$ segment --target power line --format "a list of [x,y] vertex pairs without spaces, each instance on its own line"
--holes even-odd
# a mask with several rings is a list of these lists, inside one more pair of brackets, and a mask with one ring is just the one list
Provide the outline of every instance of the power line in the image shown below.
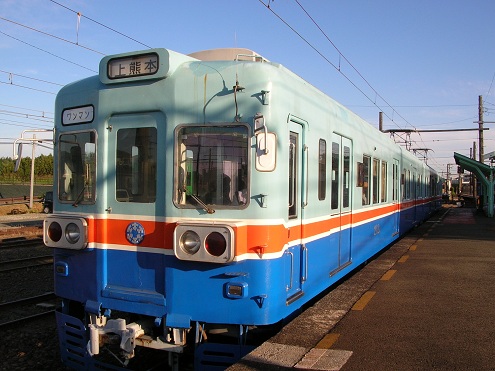
[[[25,123],[16,123],[16,121],[8,120],[4,120],[9,122],[6,122],[0,121],[0,125],[11,126],[18,127],[33,128],[33,124]],[[44,125],[35,126],[38,128],[45,128],[50,129],[54,127],[52,126]],[[10,122],[14,122],[12,123],[8,123]]]
[[10,111],[4,110],[0,110],[0,114],[3,115],[13,116],[18,117],[23,117],[34,120],[45,122],[53,122],[53,118],[50,118],[43,115],[36,115],[28,114],[20,112]]
[[42,113],[42,117],[45,117],[45,113],[49,113],[53,115],[53,112],[43,111],[45,110],[39,110],[27,108],[15,106],[10,105],[0,104],[0,106],[11,108],[19,109],[29,111],[36,112],[40,112]]
[[25,44],[31,47],[46,53],[48,54],[64,61],[80,67],[90,71],[94,73],[98,73],[99,72],[89,68],[88,68],[77,63],[64,58],[57,55],[53,53],[26,42],[8,34],[3,32],[4,31],[0,31],[0,34],[2,34],[8,37]]
[[487,94],[487,96],[489,96],[495,79],[495,72],[494,72]]
[[15,73],[7,71],[0,70],[0,72],[5,73],[9,75],[9,78],[11,78],[11,76],[19,76],[28,79],[34,80],[36,81],[54,85],[63,86],[65,85],[63,84],[61,84],[44,80],[31,77]]
[[[298,1],[296,0],[295,1],[303,11],[324,36],[331,45],[332,45],[339,55],[339,65],[338,67],[333,63],[315,46],[311,43],[270,7],[270,0],[267,5],[261,0],[257,0],[262,4],[290,29],[302,40],[318,54],[329,64],[335,69],[352,85],[362,94],[377,108],[398,127],[401,128],[394,119],[394,118],[389,115],[377,104],[376,99],[378,96],[385,104],[388,107],[392,110],[392,116],[396,114],[406,123],[410,126],[414,126],[406,119],[385,99],[378,92],[347,58],[343,54],[336,46],[317,23]],[[349,78],[342,70],[340,64],[340,58],[343,58],[374,93],[376,98],[374,100],[370,97]],[[406,150],[408,140],[404,138],[399,134],[395,134],[406,143]],[[420,138],[422,140],[421,135]]]
[[[378,97],[392,110],[393,114],[397,114],[400,118],[410,126],[413,126],[393,107],[378,93],[364,77],[340,51],[322,29],[297,0],[295,1],[335,49],[339,55],[339,65],[338,67],[333,63],[315,46],[311,43],[270,7],[270,0],[267,5],[261,0],[257,0],[262,4],[283,23],[290,29],[302,40],[336,70],[353,86],[376,107],[386,115],[396,126],[400,128],[396,121],[391,117],[377,104],[376,99]],[[340,64],[340,58],[343,58],[354,70],[375,94],[375,101],[370,97],[349,78],[342,70]],[[398,135],[402,140],[407,141],[399,135]]]
[[77,14],[78,17],[82,17],[87,19],[101,26],[133,41],[148,48],[152,48],[151,47],[127,35],[123,34],[123,33],[103,24],[89,17],[85,16],[79,12],[76,11],[72,9],[53,0],[49,0],[53,3],[70,11],[76,14]]
[[0,81],[1,85],[2,84],[19,87],[22,88],[45,93],[49,94],[56,95],[56,93],[34,88],[18,84],[12,83],[13,82],[8,83],[6,82],[2,82]]
[[[452,107],[477,107],[477,105],[471,104],[442,104],[440,105],[395,105],[392,107],[399,108],[433,108]],[[373,105],[345,105],[348,107],[367,108],[371,108],[376,106]]]
[[42,34],[59,40],[68,43],[88,50],[102,55],[106,55],[105,54],[85,46],[80,44],[48,33],[34,28],[14,21],[1,17],[0,18],[3,20],[28,29]]
[[[344,55],[331,40],[328,36],[313,18],[299,2],[300,1],[296,0],[295,1],[303,11],[320,31],[331,45],[333,46],[338,53],[340,58],[341,56],[348,64],[368,86],[375,94],[378,97],[390,108],[394,110],[394,109],[378,92],[358,70]],[[396,111],[395,112],[407,123],[409,122],[403,117]],[[379,107],[375,102],[374,104],[378,109]],[[340,72],[340,62],[338,71]],[[367,98],[372,101],[368,96]]]
[[[261,3],[279,19],[283,23],[290,29],[303,41],[318,54],[329,64],[335,69],[372,103],[374,107],[380,108],[376,101],[377,96],[386,104],[388,108],[392,110],[393,115],[397,115],[406,123],[410,126],[415,127],[411,123],[396,110],[396,108],[427,108],[450,107],[469,107],[475,105],[469,104],[441,105],[423,105],[421,106],[415,105],[393,106],[387,102],[369,82],[347,58],[343,54],[331,40],[313,18],[300,3],[298,0],[294,0],[307,16],[325,37],[330,44],[332,45],[339,55],[339,65],[337,66],[328,59],[317,47],[312,44],[293,27],[272,9],[270,6],[271,1],[268,0],[268,4],[261,0],[257,0]],[[369,96],[341,70],[341,58],[350,66],[372,91],[375,95],[374,100]],[[466,119],[447,123],[436,124],[433,126],[442,125],[448,125],[457,122],[466,121],[470,119]],[[399,126],[396,121],[385,112],[384,113],[398,128]],[[408,137],[406,141],[402,136],[397,136],[406,142],[414,143]],[[495,73],[489,90],[490,93],[494,80],[495,82]],[[421,142],[424,143],[423,139],[420,133],[419,134]]]

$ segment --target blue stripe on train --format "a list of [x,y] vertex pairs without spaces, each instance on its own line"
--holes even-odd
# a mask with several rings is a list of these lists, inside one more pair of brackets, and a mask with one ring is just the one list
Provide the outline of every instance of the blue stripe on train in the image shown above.
[[[249,260],[222,265],[181,261],[172,256],[159,254],[98,249],[72,254],[56,253],[56,262],[63,261],[69,266],[67,277],[57,277],[55,290],[58,296],[85,303],[89,301],[99,303],[101,307],[158,317],[169,316],[171,321],[180,327],[187,325],[189,320],[213,323],[254,324],[258,325],[275,323],[291,314],[295,308],[308,301],[398,238],[394,228],[394,214],[353,228],[349,237],[352,244],[350,255],[352,264],[341,261],[340,266],[344,268],[339,271],[339,235],[335,233],[327,237],[307,243],[305,247],[295,246],[279,259]],[[416,218],[411,208],[400,217],[402,229],[410,228]],[[229,295],[227,289],[232,286],[243,289],[242,296]],[[290,302],[290,295],[298,293],[305,295],[294,295],[298,299]],[[84,282],[75,277],[85,277]]]

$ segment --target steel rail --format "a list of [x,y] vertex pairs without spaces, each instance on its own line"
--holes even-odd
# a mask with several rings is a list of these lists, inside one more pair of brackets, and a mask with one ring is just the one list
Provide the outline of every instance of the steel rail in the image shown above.
[[[0,310],[4,311],[8,311],[12,308],[20,307],[26,305],[48,301],[55,300],[57,297],[54,292],[48,292],[43,294],[21,299],[4,303],[0,303]],[[42,312],[30,315],[0,323],[0,328],[5,328],[17,324],[22,323],[48,315],[54,312],[57,309],[50,309]]]
[[39,245],[43,245],[43,239],[40,237],[33,238],[27,239],[23,237],[16,237],[12,238],[9,238],[1,240],[0,241],[0,248],[5,249],[9,248],[26,247],[30,247]]
[[[43,256],[25,258],[7,261],[0,263],[0,267],[7,267],[5,268],[0,268],[0,273],[10,272],[11,271],[23,269],[40,266],[53,264],[53,255],[45,255]],[[38,262],[34,263],[29,264],[30,262]],[[27,262],[28,264],[22,264]]]

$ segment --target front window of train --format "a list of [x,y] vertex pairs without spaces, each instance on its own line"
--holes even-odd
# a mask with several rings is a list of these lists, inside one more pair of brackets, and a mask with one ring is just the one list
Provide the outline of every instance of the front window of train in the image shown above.
[[249,201],[248,188],[248,169],[249,127],[244,125],[227,125],[223,126],[181,126],[176,131],[176,150],[177,166],[175,172],[176,183],[175,202],[179,207],[190,208],[203,208],[209,212],[213,212],[215,208],[245,207]]
[[59,138],[58,196],[61,202],[70,202],[77,206],[78,204],[95,203],[96,174],[96,134],[93,130],[88,132],[78,132],[62,134]]

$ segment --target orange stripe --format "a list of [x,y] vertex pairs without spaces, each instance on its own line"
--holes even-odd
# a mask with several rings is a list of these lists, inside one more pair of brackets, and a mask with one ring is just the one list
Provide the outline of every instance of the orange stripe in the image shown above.
[[376,218],[381,217],[385,214],[387,214],[398,210],[398,205],[393,204],[382,208],[375,208],[358,213],[354,214],[352,214],[352,217],[353,223],[359,223],[367,220]]
[[[341,226],[345,226],[366,221],[373,218],[378,218],[398,210],[398,203],[380,208],[376,208],[353,214],[342,214],[340,218],[335,216],[328,219],[306,224],[287,228],[283,225],[258,225],[232,226],[235,237],[236,256],[248,253],[266,254],[280,252],[284,246],[292,242],[326,233]],[[88,238],[90,243],[109,244],[128,246],[133,246],[126,238],[126,228],[135,220],[97,219],[88,219],[88,226],[89,234]],[[140,221],[145,230],[145,238],[141,245],[152,248],[173,249],[173,235],[177,222],[170,222]]]
[[[94,221],[93,226],[95,233],[93,242],[107,244],[133,245],[126,240],[126,230],[128,226],[132,221],[126,220],[100,219]],[[173,248],[173,231],[175,228],[175,223],[162,223],[150,221],[140,221],[140,224],[144,227],[146,235],[143,244],[150,247],[163,248]]]

